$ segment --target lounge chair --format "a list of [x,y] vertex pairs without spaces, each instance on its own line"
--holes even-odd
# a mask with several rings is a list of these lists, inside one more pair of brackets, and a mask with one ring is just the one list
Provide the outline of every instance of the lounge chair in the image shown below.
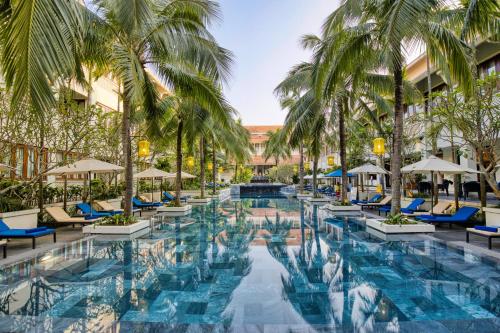
[[492,239],[495,238],[500,238],[500,227],[492,227],[476,226],[473,228],[467,228],[466,231],[466,242],[469,243],[470,234],[473,234],[478,236],[485,237],[488,239],[488,248],[492,250]]
[[134,197],[133,196],[132,201],[134,209],[141,208],[145,208],[149,209],[158,207],[151,203],[146,203],[139,200],[138,198]]
[[5,239],[13,239],[17,238],[22,239],[29,238],[27,239],[32,239],[32,248],[35,249],[36,245],[36,238],[41,237],[52,234],[53,236],[54,244],[56,241],[56,234],[55,229],[44,227],[40,227],[28,229],[12,229],[0,219],[0,240]]
[[[446,210],[450,207],[452,203],[448,201],[441,200],[433,207],[432,212],[435,215],[441,215],[441,216],[445,215]],[[410,212],[406,213],[402,211],[403,215],[416,217],[414,216],[429,215],[432,213],[429,211],[415,211],[414,212]]]
[[381,200],[382,201],[371,203],[365,203],[367,204],[361,203],[356,204],[360,206],[361,206],[363,210],[363,207],[379,207],[388,206],[390,203],[392,199],[392,196],[386,196],[386,197]]
[[61,207],[47,207],[45,210],[52,218],[57,224],[71,224],[74,226],[75,224],[86,225],[91,224],[102,218],[91,216],[94,218],[86,217],[72,217],[67,214]]
[[361,204],[374,203],[379,201],[382,197],[382,195],[380,194],[375,194],[371,199],[367,200],[352,200],[351,202],[354,204]]
[[108,212],[99,212],[92,208],[89,203],[82,202],[77,204],[76,205],[77,210],[81,211],[82,215],[86,216],[99,217],[106,217],[116,215],[116,213]]
[[[168,201],[172,201],[176,200],[176,197],[169,192],[168,191],[164,191],[163,194],[164,198],[168,200]],[[190,196],[181,196],[180,200],[182,201],[186,201],[188,200]]]
[[480,209],[475,207],[464,206],[457,210],[455,214],[451,216],[443,216],[425,215],[417,216],[416,219],[424,222],[433,223],[449,223],[450,227],[454,223],[463,224],[468,222]]
[[139,198],[142,202],[147,203],[153,204],[156,207],[162,206],[164,204],[161,202],[155,202],[151,200],[146,197],[141,195],[140,197],[139,195]]
[[[103,212],[111,212],[115,214],[123,214],[124,209],[117,209],[108,202],[106,201],[97,201],[96,204],[101,208]],[[137,213],[137,212],[141,215],[142,210],[137,208],[132,210],[133,214]]]
[[[418,208],[420,206],[425,202],[425,200],[421,198],[415,198],[408,206],[400,209],[401,213],[411,213],[415,212]],[[378,211],[380,216],[381,212],[385,212],[387,214],[386,215],[390,212],[392,207],[390,205],[388,206],[380,207]]]

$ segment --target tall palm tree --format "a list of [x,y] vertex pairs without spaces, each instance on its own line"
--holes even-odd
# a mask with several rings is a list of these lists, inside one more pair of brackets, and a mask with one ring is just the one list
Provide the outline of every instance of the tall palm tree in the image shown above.
[[278,165],[280,160],[284,160],[291,157],[291,151],[290,147],[286,141],[284,135],[284,131],[278,129],[274,131],[268,131],[267,134],[268,139],[265,143],[265,148],[263,154],[263,156],[266,162],[271,158],[274,158],[276,167]]
[[55,99],[52,89],[61,77],[71,74],[83,77],[82,62],[102,61],[104,56],[107,68],[123,86],[122,144],[125,166],[125,216],[131,215],[131,200],[133,191],[130,134],[131,117],[139,108],[152,119],[160,117],[162,113],[157,89],[147,70],[152,68],[171,89],[195,96],[202,106],[213,109],[221,109],[224,103],[220,90],[213,85],[213,81],[223,81],[228,75],[231,56],[228,51],[218,46],[206,27],[213,18],[218,16],[218,4],[208,0],[126,0],[120,1],[90,0],[91,11],[75,1],[30,0],[3,2],[4,9],[0,18],[2,29],[0,36],[4,45],[2,63],[8,87],[13,89],[15,102],[27,97],[35,111],[41,113],[54,106]]
[[[341,28],[350,36],[344,55],[339,61],[339,66],[357,61],[378,63],[381,70],[385,69],[393,75],[394,83],[394,112],[393,116],[394,124],[391,165],[392,181],[392,194],[393,198],[391,214],[398,213],[400,209],[401,189],[402,143],[403,131],[403,69],[406,53],[420,44],[424,44],[428,47],[431,60],[440,67],[445,67],[454,79],[470,91],[472,75],[472,58],[470,50],[465,43],[455,35],[454,31],[440,21],[432,19],[435,12],[447,9],[444,1],[420,0],[369,0],[361,2],[354,0],[344,0],[338,9],[329,16],[324,25],[324,35],[336,35]],[[438,61],[445,59],[446,63]]]

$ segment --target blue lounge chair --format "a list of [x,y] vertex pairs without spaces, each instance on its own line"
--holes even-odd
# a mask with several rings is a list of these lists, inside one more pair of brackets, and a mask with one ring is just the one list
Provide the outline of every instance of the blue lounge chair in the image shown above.
[[76,207],[81,213],[83,215],[87,218],[87,217],[96,218],[107,217],[119,214],[121,213],[109,212],[99,212],[92,208],[88,203],[83,202],[81,203],[76,204]]
[[361,203],[365,204],[369,203],[373,203],[379,201],[382,197],[382,195],[380,194],[375,194],[371,199],[367,200],[352,200],[351,202],[354,204]]
[[[172,201],[176,200],[176,197],[167,191],[164,191],[163,194],[164,198],[170,201]],[[186,200],[190,197],[188,196],[183,196],[179,199],[182,201],[188,201]]]
[[[426,202],[425,201],[425,200],[421,198],[415,198],[408,206],[400,209],[401,213],[412,214],[419,209],[417,208]],[[387,216],[387,214],[391,211],[391,206],[390,205],[379,208],[379,216],[381,212],[385,212]]]
[[416,219],[424,222],[433,223],[449,223],[451,228],[451,223],[457,223],[462,224],[468,222],[479,210],[479,208],[467,206],[464,206],[457,210],[455,214],[451,216],[443,216],[425,215],[417,216]]
[[53,234],[54,244],[56,241],[56,234],[55,229],[44,227],[40,227],[28,229],[12,229],[0,219],[0,240],[5,239],[16,239],[14,238],[24,239],[25,238],[32,239],[32,248],[35,249],[36,245],[36,238],[48,235]]
[[146,208],[148,209],[158,207],[152,203],[145,203],[139,200],[138,198],[134,197],[132,198],[133,208]]

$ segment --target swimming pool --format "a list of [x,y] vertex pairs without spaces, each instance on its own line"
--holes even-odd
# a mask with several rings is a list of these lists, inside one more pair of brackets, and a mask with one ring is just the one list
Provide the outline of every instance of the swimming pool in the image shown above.
[[70,244],[65,248],[2,269],[0,279],[0,331],[39,332],[87,331],[138,332],[219,332],[223,331],[276,332],[354,331],[359,332],[498,332],[500,324],[500,262],[470,252],[451,249],[428,238],[413,237],[410,241],[383,242],[365,229],[362,219],[332,217],[322,211],[293,199],[259,199],[229,201],[195,208],[190,216],[179,218],[156,217],[155,230],[139,239],[128,241],[88,239]]

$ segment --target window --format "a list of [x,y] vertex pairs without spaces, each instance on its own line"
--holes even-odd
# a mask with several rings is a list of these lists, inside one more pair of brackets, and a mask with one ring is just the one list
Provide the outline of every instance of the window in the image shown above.
[[18,147],[16,151],[16,177],[23,177],[24,156],[24,147]]
[[28,178],[32,178],[34,176],[35,166],[35,152],[33,148],[29,148],[28,150],[27,169],[27,176]]

